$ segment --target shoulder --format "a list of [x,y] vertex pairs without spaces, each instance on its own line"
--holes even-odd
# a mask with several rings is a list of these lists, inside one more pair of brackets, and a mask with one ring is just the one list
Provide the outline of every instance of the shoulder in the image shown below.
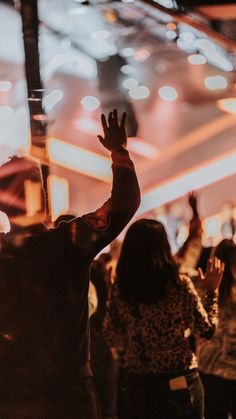
[[81,220],[87,225],[93,229],[96,230],[101,231],[106,230],[109,228],[110,224],[110,217],[108,213],[104,211],[101,211],[103,210],[92,213],[87,214],[83,216],[82,216]]

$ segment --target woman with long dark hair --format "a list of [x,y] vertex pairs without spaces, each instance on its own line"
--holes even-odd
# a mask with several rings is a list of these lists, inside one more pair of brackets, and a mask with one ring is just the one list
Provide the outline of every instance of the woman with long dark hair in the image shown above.
[[205,299],[203,304],[190,279],[186,276],[179,277],[178,268],[172,255],[164,226],[160,222],[150,219],[140,219],[131,226],[125,236],[117,266],[117,279],[111,291],[110,300],[105,325],[106,335],[111,346],[124,351],[124,366],[125,373],[124,396],[124,410],[122,419],[173,419],[178,418],[199,419],[203,418],[203,390],[197,369],[197,361],[189,343],[189,336],[193,334],[211,338],[214,332],[217,321],[217,292],[223,272],[223,264],[216,259],[209,262],[204,282],[206,291]]
[[211,340],[207,342],[203,342],[198,345],[198,349],[199,367],[205,391],[205,419],[227,419],[229,414],[235,419],[236,417],[236,246],[232,239],[224,239],[218,244],[214,250],[213,255],[220,259],[225,265],[225,270],[219,290],[219,323],[215,334]]

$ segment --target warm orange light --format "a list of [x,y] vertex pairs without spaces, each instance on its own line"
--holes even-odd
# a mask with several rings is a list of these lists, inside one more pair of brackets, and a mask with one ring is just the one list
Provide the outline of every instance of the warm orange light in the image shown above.
[[49,175],[48,179],[49,191],[50,203],[51,215],[52,221],[55,221],[60,215],[65,214],[68,212],[69,208],[69,185],[67,179],[54,175]]
[[137,137],[129,137],[128,139],[128,143],[127,147],[129,151],[146,158],[151,159],[156,159],[159,154],[159,152],[157,148],[151,144],[146,142],[143,140]]
[[50,137],[47,143],[48,154],[50,162],[57,164],[64,167],[78,172],[97,179],[110,183],[112,178],[111,167],[110,159],[98,154],[71,144],[69,144],[58,139]]
[[166,26],[167,26],[167,29],[171,31],[175,31],[177,29],[177,25],[173,22],[169,22]]
[[41,191],[42,187],[40,182],[36,183],[37,182],[33,182],[29,179],[28,179],[24,181],[25,203],[26,201],[26,215],[29,217],[34,216],[37,212],[41,210]]

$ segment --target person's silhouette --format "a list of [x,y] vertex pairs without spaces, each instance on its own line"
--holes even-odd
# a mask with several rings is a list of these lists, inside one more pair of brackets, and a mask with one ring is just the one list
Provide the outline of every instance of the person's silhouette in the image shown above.
[[[30,267],[30,274],[25,276],[24,282],[15,278],[14,286],[19,287],[24,286],[24,304],[20,304],[18,316],[24,318],[19,331],[17,319],[14,319],[11,333],[13,337],[10,342],[5,335],[6,344],[2,346],[5,353],[0,352],[0,388],[5,391],[0,390],[0,418],[63,419],[68,418],[95,419],[100,417],[100,411],[93,385],[89,351],[88,297],[89,271],[91,263],[96,254],[117,236],[133,216],[140,203],[140,196],[138,184],[133,164],[126,149],[125,114],[123,114],[120,125],[116,109],[110,113],[107,121],[103,114],[101,119],[105,136],[99,136],[100,143],[111,152],[113,176],[113,185],[110,199],[98,210],[67,222],[61,222],[56,229],[44,229],[26,240],[22,254]],[[7,330],[7,316],[0,306],[0,330]],[[11,359],[15,362],[4,364],[4,358]],[[19,293],[15,291],[15,298]]]

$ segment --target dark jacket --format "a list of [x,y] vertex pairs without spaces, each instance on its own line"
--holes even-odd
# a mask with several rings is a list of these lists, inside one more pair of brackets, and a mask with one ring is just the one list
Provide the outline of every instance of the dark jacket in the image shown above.
[[[34,235],[27,240],[24,250],[24,258],[30,265],[30,274],[23,283],[15,278],[15,298],[22,300],[21,309],[16,304],[15,313],[11,313],[12,319],[3,318],[4,324],[0,324],[2,330],[7,332],[1,335],[4,342],[4,352],[0,354],[1,388],[5,389],[1,394],[9,398],[11,394],[14,399],[21,398],[34,399],[38,397],[57,398],[70,388],[74,387],[82,377],[90,376],[89,357],[88,291],[90,265],[94,257],[118,235],[130,220],[139,206],[140,196],[138,184],[133,164],[126,150],[121,148],[112,153],[113,186],[110,199],[100,208],[94,212],[75,219],[69,222],[61,222],[58,228],[49,230],[45,229],[39,234]],[[8,331],[8,326],[12,320],[11,340],[4,338]]]

